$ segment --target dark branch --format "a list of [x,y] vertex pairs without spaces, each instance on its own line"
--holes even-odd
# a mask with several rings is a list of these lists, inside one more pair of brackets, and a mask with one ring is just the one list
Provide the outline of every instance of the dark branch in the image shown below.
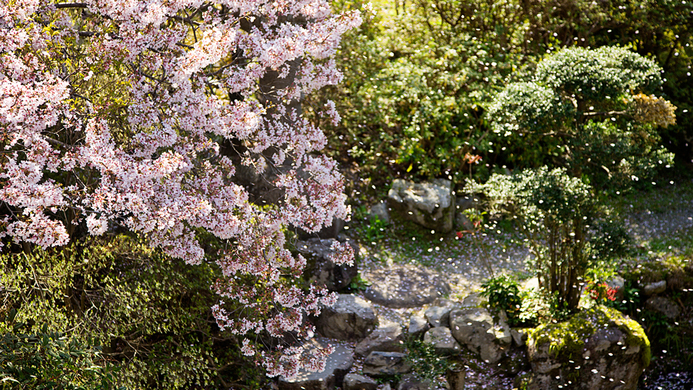
[[87,3],[57,3],[59,4],[55,4],[56,9],[61,9],[78,8],[82,9],[87,7]]
[[624,115],[628,113],[628,111],[610,111],[606,112],[586,112],[581,115],[589,117],[596,116],[609,116],[620,115]]

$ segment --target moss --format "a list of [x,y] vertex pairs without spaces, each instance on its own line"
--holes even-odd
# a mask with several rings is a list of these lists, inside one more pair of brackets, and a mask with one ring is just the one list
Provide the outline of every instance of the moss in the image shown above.
[[554,357],[563,356],[569,359],[573,356],[581,355],[583,352],[585,340],[589,338],[597,329],[615,325],[626,335],[626,342],[629,347],[638,346],[642,349],[642,362],[647,368],[651,357],[650,343],[642,327],[635,321],[625,316],[618,311],[614,309],[599,305],[576,314],[569,321],[553,324],[546,324],[538,327],[529,334],[536,346],[549,343],[549,351]]
[[558,323],[541,325],[531,332],[530,337],[534,338],[535,345],[549,344],[549,352],[556,357],[560,355],[571,357],[582,353],[585,339],[595,332],[594,324],[586,319],[588,318],[582,314],[586,312],[581,312],[572,317],[570,320]]
[[619,329],[626,335],[626,343],[628,347],[639,346],[642,350],[642,362],[645,367],[649,366],[651,358],[651,351],[650,342],[642,326],[636,321],[624,315],[615,309],[602,306],[599,306],[611,321],[617,325]]

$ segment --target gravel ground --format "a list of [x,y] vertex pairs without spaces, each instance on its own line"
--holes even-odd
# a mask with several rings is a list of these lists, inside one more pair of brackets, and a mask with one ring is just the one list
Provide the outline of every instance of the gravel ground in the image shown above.
[[[522,277],[530,276],[525,263],[530,254],[517,234],[499,230],[494,226],[487,226],[484,232],[473,237],[468,234],[459,239],[454,232],[444,235],[431,230],[430,236],[422,236],[395,229],[385,238],[375,242],[361,244],[361,269],[368,270],[386,267],[394,263],[408,263],[430,268],[445,275],[452,289],[451,299],[460,300],[471,293],[479,290],[482,282],[491,276],[490,267],[495,274],[504,273]],[[673,186],[640,194],[636,193],[615,200],[614,209],[621,215],[625,215],[622,219],[623,224],[637,245],[646,245],[650,240],[665,238],[680,231],[693,228],[693,185],[685,182],[683,186]],[[378,306],[379,313],[391,320],[406,321],[413,312],[425,309],[391,309]]]

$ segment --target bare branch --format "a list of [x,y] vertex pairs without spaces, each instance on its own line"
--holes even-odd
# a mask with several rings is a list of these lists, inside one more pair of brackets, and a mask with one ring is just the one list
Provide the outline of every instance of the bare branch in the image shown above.
[[87,7],[87,3],[59,3],[55,4],[56,9],[68,9],[73,8],[82,9]]

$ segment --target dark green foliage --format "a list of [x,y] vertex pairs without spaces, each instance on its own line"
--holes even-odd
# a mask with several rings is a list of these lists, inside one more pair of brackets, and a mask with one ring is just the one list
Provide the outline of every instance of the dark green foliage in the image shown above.
[[449,366],[449,363],[447,358],[436,353],[435,348],[432,344],[413,337],[405,338],[405,345],[407,352],[405,359],[411,363],[412,367],[412,372],[418,377],[423,380],[427,380],[436,385],[442,385],[441,380],[444,377]]
[[[630,1],[618,0],[596,2],[588,0],[569,1],[552,0],[537,2],[522,2],[522,8],[528,17],[529,36],[535,52],[575,45],[584,47],[619,46],[631,48],[635,52],[657,62],[664,70],[663,94],[680,110],[676,125],[658,129],[668,149],[675,152],[681,160],[690,163],[693,153],[693,106],[693,73],[691,69],[693,62],[693,46],[691,42],[693,27],[693,3],[689,1],[645,0]],[[689,115],[680,115],[688,109]]]
[[340,126],[331,130],[334,134],[330,147],[342,157],[347,156],[365,169],[380,172],[388,168],[394,173],[432,177],[468,173],[471,168],[465,161],[464,155],[476,151],[490,152],[495,147],[486,140],[489,129],[483,116],[484,108],[512,71],[526,57],[518,48],[521,25],[513,3],[489,3],[423,0],[408,4],[396,13],[388,7],[375,19],[366,23],[344,41],[338,58],[345,73],[345,82],[331,91],[327,90],[320,96],[314,96],[308,101],[318,108],[325,99],[335,99],[343,120]]
[[604,46],[593,50],[579,47],[569,48],[560,50],[544,58],[538,65],[534,76],[536,80],[554,91],[560,91],[576,101],[587,103],[613,100],[608,104],[617,106],[621,104],[618,99],[633,91],[649,94],[659,92],[662,82],[661,75],[661,68],[653,61],[624,48],[608,46]]
[[[235,337],[219,332],[210,309],[218,300],[209,288],[219,275],[214,262],[191,266],[151,249],[140,239],[121,235],[102,240],[92,239],[52,252],[36,250],[31,254],[7,254],[0,256],[0,284],[4,287],[1,292],[0,320],[12,310],[16,310],[16,320],[28,324],[27,333],[47,332],[63,334],[67,343],[101,346],[103,356],[120,368],[114,376],[118,385],[136,389],[156,388],[160,389],[219,388],[254,383],[259,386],[265,379],[259,370],[242,356]],[[10,326],[5,318],[2,326]]]
[[[671,156],[664,155],[659,134],[664,135],[665,145],[682,156],[693,153],[691,90],[693,92],[691,33],[691,3],[625,1],[474,2],[463,0],[422,0],[393,7],[391,3],[375,2],[379,14],[346,40],[338,57],[346,79],[341,86],[310,98],[308,102],[319,108],[326,99],[334,100],[342,113],[343,123],[333,131],[330,147],[337,157],[357,163],[360,169],[393,175],[446,176],[467,175],[472,169],[480,179],[487,178],[494,165],[521,168],[547,165],[568,167],[576,176],[584,176],[581,167],[587,162],[585,175],[596,188],[604,188],[612,178],[618,186],[640,185],[630,176],[638,177],[640,183],[649,181],[651,175],[620,173],[620,159],[612,158],[605,165],[587,161],[592,150],[584,144],[595,145],[601,135],[591,142],[563,136],[565,129],[610,118],[592,115],[597,112],[622,111],[625,104],[618,96],[638,92],[664,94],[678,109],[677,125],[639,130],[646,138],[629,135],[605,138],[606,145],[632,145],[625,152],[635,160],[660,161],[671,166]],[[523,90],[538,111],[535,120],[545,107],[546,97],[529,98],[533,94],[543,94],[562,85],[566,91],[548,93],[561,102],[548,108],[553,118],[542,117],[535,125],[543,128],[541,135],[525,131],[499,137],[489,132],[498,111],[490,115],[492,97],[509,81],[524,80],[527,85],[510,94],[517,98]],[[478,165],[465,164],[465,153],[481,155],[484,161]],[[360,7],[360,1],[342,1],[339,7]],[[617,116],[617,128],[623,132],[628,121]],[[535,68],[533,64],[548,53],[554,53]],[[596,107],[589,115],[578,118],[591,107]],[[572,51],[559,51],[566,47],[573,47]],[[587,47],[601,47],[594,52]]]
[[106,365],[99,349],[69,338],[62,334],[48,331],[45,324],[39,333],[27,333],[26,325],[22,323],[13,323],[14,310],[2,326],[4,334],[0,340],[0,388],[5,389],[85,390],[107,390],[117,388],[112,365]]
[[522,322],[519,317],[522,303],[522,300],[518,282],[513,278],[503,274],[487,280],[481,286],[483,289],[482,296],[487,297],[490,306],[506,311],[508,322],[511,326],[517,326]]
[[538,65],[532,82],[512,83],[496,96],[487,113],[494,133],[501,138],[510,137],[502,143],[511,148],[509,159],[519,165],[532,166],[543,164],[566,167],[572,176],[583,177],[598,189],[612,188],[619,189],[629,188],[638,181],[649,182],[660,169],[673,164],[673,156],[662,147],[656,129],[659,124],[666,126],[674,121],[672,107],[666,102],[650,95],[662,86],[661,70],[654,62],[625,49],[616,47],[604,47],[593,50],[576,47],[558,51],[544,58]]

